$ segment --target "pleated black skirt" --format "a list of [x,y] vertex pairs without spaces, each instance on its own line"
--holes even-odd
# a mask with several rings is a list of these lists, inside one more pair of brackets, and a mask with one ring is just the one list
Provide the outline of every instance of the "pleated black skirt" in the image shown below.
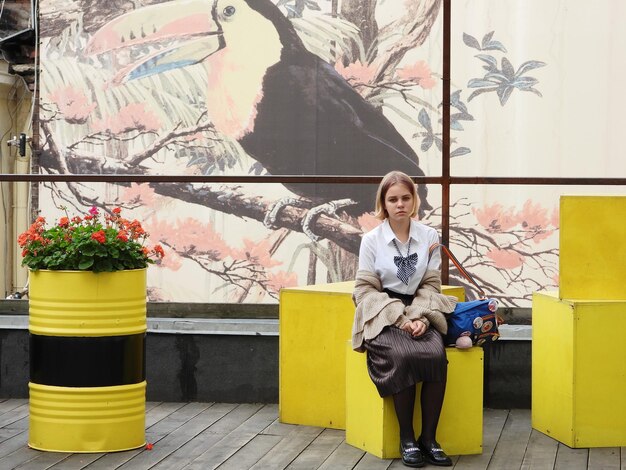
[[[442,337],[438,331],[431,327],[422,336],[415,338],[409,333],[394,326],[389,326],[384,328],[378,336],[363,343],[367,353],[367,365],[369,374],[381,397],[388,396],[401,391],[420,382],[440,382],[446,380],[447,372],[447,360]],[[406,304],[410,303],[413,297],[386,291],[390,296],[399,298]]]

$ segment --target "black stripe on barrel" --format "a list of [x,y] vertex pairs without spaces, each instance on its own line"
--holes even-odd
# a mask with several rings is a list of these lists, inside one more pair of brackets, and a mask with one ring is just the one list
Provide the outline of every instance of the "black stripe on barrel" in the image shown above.
[[79,337],[49,336],[30,334],[30,374],[31,382],[43,385],[70,387],[103,387],[136,384],[145,380],[145,333],[131,335],[92,337]]

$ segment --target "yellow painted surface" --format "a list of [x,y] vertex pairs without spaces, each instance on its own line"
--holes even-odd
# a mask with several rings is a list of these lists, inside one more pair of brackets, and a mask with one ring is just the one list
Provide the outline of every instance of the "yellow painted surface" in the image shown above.
[[30,272],[29,303],[29,331],[34,334],[52,336],[119,336],[143,333],[147,330],[146,317],[146,269],[96,273],[89,271],[58,271],[40,270]]
[[560,203],[559,294],[561,298],[576,299],[626,300],[626,278],[625,274],[626,258],[626,196],[561,196]]
[[[279,420],[284,423],[345,429],[345,386],[346,370],[345,341],[350,339],[355,308],[352,299],[353,281],[282,289],[280,294],[279,315]],[[464,288],[455,286],[443,286],[443,292],[464,299]]]
[[35,449],[58,452],[107,452],[127,450],[142,447],[145,443],[145,397],[146,381],[136,384],[120,386],[79,388],[48,386],[33,383],[29,383],[30,402],[29,429],[29,446]]
[[535,293],[533,297],[532,406],[532,427],[573,448],[626,446],[626,343],[623,337],[623,329],[617,326],[626,324],[626,301],[562,300],[555,293]]
[[[449,363],[447,388],[437,434],[438,441],[449,455],[482,454],[483,414],[483,350],[479,347],[474,347],[468,350],[446,348]],[[380,458],[399,458],[399,428],[391,397],[381,398],[368,375],[365,354],[353,352],[349,342],[345,344],[347,349],[346,390],[346,443],[368,452]],[[421,418],[419,398],[421,386],[418,384],[414,418],[414,430],[418,436],[421,428]]]

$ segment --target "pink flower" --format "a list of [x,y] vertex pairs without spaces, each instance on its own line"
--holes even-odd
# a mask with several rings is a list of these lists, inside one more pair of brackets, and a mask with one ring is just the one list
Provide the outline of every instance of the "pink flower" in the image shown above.
[[361,84],[367,84],[372,80],[376,71],[376,66],[373,64],[364,65],[358,60],[350,64],[344,67],[341,61],[339,61],[335,64],[335,70],[354,86]]
[[558,228],[559,228],[560,220],[559,208],[557,207],[556,206],[552,212],[550,219],[550,223],[553,227]]
[[269,274],[268,277],[267,286],[269,290],[275,293],[279,292],[281,288],[292,287],[297,286],[298,281],[296,273],[292,272],[288,273],[284,271],[280,271],[275,274]]
[[96,132],[110,132],[113,134],[120,134],[132,131],[157,131],[161,126],[160,118],[153,112],[146,109],[146,103],[132,103],[120,109],[118,113],[114,115],[106,117],[93,123],[91,128]]
[[132,204],[136,204],[141,203],[148,206],[153,204],[155,199],[155,192],[153,188],[147,183],[143,183],[139,184],[135,183],[131,183],[130,187],[125,189],[122,193],[121,198],[122,200]]
[[263,240],[257,243],[249,239],[243,239],[244,249],[233,251],[232,256],[236,259],[245,259],[264,268],[268,268],[282,264],[282,263],[271,258],[270,249],[270,240]]
[[501,232],[509,230],[518,223],[512,208],[505,210],[501,204],[496,203],[491,206],[485,206],[484,209],[471,209],[480,224],[490,232]]
[[521,266],[524,262],[523,258],[517,253],[511,250],[503,249],[492,249],[487,252],[486,256],[494,261],[494,263],[497,267],[505,269],[512,269]]
[[90,114],[96,107],[96,103],[90,103],[87,97],[83,92],[78,90],[74,86],[68,86],[57,88],[50,96],[51,101],[56,104],[60,112],[68,123],[75,124],[81,124],[85,123]]
[[539,204],[533,204],[529,198],[525,203],[522,209],[518,214],[518,219],[521,223],[523,228],[526,229],[536,230],[546,226],[548,224],[547,209],[542,208]]
[[92,206],[89,210],[88,212],[93,216],[94,216],[98,215],[99,211],[98,210],[95,206]]
[[365,213],[357,218],[358,223],[365,234],[370,231],[382,223],[382,221],[371,214],[373,213]]
[[432,77],[432,73],[428,64],[424,61],[420,60],[409,66],[397,70],[397,74],[399,78],[412,81],[416,81],[418,85],[425,89],[433,88],[436,84],[436,82]]

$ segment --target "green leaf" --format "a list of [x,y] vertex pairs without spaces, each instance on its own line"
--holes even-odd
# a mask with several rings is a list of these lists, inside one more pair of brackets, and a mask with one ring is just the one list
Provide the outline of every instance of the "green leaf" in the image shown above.
[[81,270],[86,270],[93,266],[94,262],[94,259],[90,257],[81,257],[78,267]]

